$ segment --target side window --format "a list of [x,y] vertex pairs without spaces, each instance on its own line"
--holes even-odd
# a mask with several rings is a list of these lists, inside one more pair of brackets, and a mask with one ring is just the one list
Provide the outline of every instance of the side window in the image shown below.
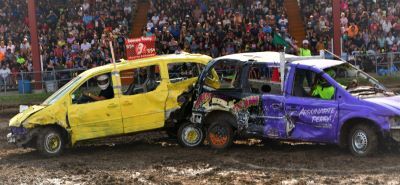
[[158,65],[151,65],[153,66],[149,66],[132,69],[128,70],[120,71],[121,83],[121,88],[123,95],[133,95],[150,92],[154,90],[160,85],[161,81],[161,79]]
[[249,69],[248,76],[248,82],[252,93],[264,93],[280,95],[281,93],[281,87],[280,78],[279,67],[275,66],[268,66],[267,64],[263,63],[254,63],[256,64],[251,65]]
[[111,75],[110,73],[106,73],[94,77],[88,80],[72,93],[72,103],[75,104],[81,104],[110,99],[114,98],[114,94],[112,80]]
[[309,70],[301,69],[296,69],[295,73],[295,77],[293,83],[293,87],[292,94],[293,96],[302,97],[308,97],[321,99],[328,100],[334,99],[335,89],[326,79],[321,76],[321,74],[317,74],[314,72]]
[[221,89],[236,89],[241,88],[240,79],[241,74],[243,66],[240,62],[234,61],[219,61],[208,71],[206,79],[204,84],[206,88],[208,88],[212,90]]
[[182,62],[184,63],[174,63],[168,64],[168,68],[169,78],[172,84],[173,83],[174,83],[182,81],[190,78],[197,77],[199,76],[204,67],[204,65],[196,63],[186,62]]

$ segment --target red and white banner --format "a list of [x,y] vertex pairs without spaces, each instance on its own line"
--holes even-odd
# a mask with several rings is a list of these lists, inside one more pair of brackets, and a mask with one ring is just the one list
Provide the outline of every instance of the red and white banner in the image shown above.
[[126,39],[125,42],[127,55],[127,59],[130,60],[144,58],[154,56],[156,55],[155,44],[155,36],[150,36],[152,37],[146,37],[134,38]]

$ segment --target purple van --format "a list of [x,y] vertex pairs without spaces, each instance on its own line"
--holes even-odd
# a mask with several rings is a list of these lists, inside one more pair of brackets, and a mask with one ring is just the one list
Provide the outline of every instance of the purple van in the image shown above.
[[178,133],[178,140],[183,146],[194,147],[203,143],[205,137],[212,148],[222,149],[230,146],[235,136],[260,137],[268,139],[292,141],[300,141],[337,144],[343,147],[348,147],[355,156],[366,156],[374,153],[381,142],[400,141],[400,97],[389,91],[374,78],[345,61],[325,59],[321,57],[300,57],[274,52],[251,53],[235,54],[217,58],[209,63],[200,76],[195,88],[191,122],[180,126]]

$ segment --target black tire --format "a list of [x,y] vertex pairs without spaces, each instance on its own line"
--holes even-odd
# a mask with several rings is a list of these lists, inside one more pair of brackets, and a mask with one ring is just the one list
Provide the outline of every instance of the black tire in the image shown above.
[[65,147],[65,140],[62,135],[57,129],[53,128],[43,128],[39,133],[37,137],[37,145],[36,145],[39,152],[43,155],[47,157],[52,157],[59,156],[63,151]]
[[350,150],[352,154],[359,157],[363,157],[370,156],[376,153],[378,147],[379,141],[379,140],[378,136],[376,132],[371,126],[365,125],[356,125],[351,129],[349,134],[348,137],[348,145]]
[[222,115],[223,116],[219,116],[214,119],[210,121],[211,123],[209,127],[208,126],[207,137],[208,142],[212,148],[217,149],[225,149],[229,147],[233,144],[234,134],[232,126],[232,124],[234,124],[232,119],[228,116]]
[[191,148],[196,147],[202,144],[204,144],[203,143],[205,136],[203,129],[199,126],[199,125],[188,122],[190,123],[185,123],[180,126],[178,130],[178,136],[177,134],[178,143],[182,146]]

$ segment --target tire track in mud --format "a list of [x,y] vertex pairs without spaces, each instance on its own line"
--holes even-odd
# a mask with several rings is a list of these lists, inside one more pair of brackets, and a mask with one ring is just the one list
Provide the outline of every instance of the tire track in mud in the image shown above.
[[[317,169],[297,168],[295,168],[297,169],[281,167],[283,168],[273,167],[266,167],[253,164],[249,163],[244,163],[238,162],[238,163],[248,167],[251,169],[260,170],[276,171],[293,172],[298,172],[315,173],[319,173],[330,174],[335,175],[344,173],[343,172],[343,170],[322,169]],[[346,171],[347,174],[368,174],[383,173],[387,172],[392,173],[398,173],[396,172],[392,172],[396,170],[399,171],[400,169],[400,165],[396,166],[375,168],[373,169],[364,170],[350,171]]]

